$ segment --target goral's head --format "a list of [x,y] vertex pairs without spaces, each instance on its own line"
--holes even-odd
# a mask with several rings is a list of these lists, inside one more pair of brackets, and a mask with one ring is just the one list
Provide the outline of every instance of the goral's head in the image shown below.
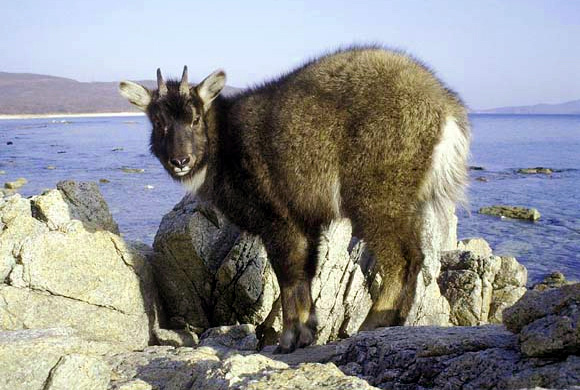
[[189,86],[187,68],[185,66],[181,81],[172,80],[164,81],[159,68],[157,72],[157,90],[151,91],[145,87],[130,81],[124,81],[119,84],[120,93],[134,105],[146,113],[153,127],[151,135],[150,150],[159,160],[171,177],[186,184],[195,184],[191,181],[199,181],[200,174],[205,175],[208,157],[208,133],[206,117],[213,101],[219,94],[225,85],[226,76],[224,72],[220,70],[213,73],[196,86]]

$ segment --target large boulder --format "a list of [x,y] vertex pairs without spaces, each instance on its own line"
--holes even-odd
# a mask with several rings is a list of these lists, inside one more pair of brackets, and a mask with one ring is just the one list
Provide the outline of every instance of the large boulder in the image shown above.
[[124,242],[95,183],[77,183],[68,181],[59,183],[56,189],[26,200],[17,194],[0,200],[0,220],[3,227],[0,231],[0,281],[0,330],[13,330],[67,327],[75,329],[79,336],[87,340],[111,342],[130,350],[143,348],[151,342],[152,329],[155,322],[155,298],[156,290],[150,267],[142,252]]
[[[172,327],[202,330],[212,326],[249,323],[255,326],[263,343],[274,343],[281,329],[280,289],[260,239],[240,231],[209,203],[198,201],[188,194],[163,218],[154,242],[155,255],[153,263],[156,275]],[[374,262],[363,242],[353,237],[350,221],[344,219],[335,221],[322,233],[319,249],[319,266],[312,283],[312,295],[319,322],[315,342],[320,344],[356,333],[364,321],[380,291],[381,278],[373,272]],[[416,295],[405,324],[414,325],[449,325],[449,305],[440,292],[437,280],[440,270],[440,250],[455,248],[456,217],[451,209],[445,222],[437,219],[434,210],[426,208],[424,212],[425,226],[422,236],[425,260],[418,278]]]
[[504,323],[508,329],[518,334],[522,352],[528,356],[560,356],[580,353],[580,282],[558,288],[541,291],[529,291],[513,306],[505,310]]

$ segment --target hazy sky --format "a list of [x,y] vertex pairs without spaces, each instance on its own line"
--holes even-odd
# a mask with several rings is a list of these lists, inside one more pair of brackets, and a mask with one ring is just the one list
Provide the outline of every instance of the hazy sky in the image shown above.
[[40,73],[68,77],[83,81],[110,81],[124,79],[153,79],[158,66],[168,75],[179,76],[184,63],[189,65],[191,80],[199,80],[216,68],[226,69],[230,85],[241,87],[256,83],[286,71],[317,54],[344,44],[376,42],[407,50],[430,65],[447,84],[459,92],[472,108],[557,102],[580,99],[580,0],[562,0],[421,1],[415,0],[358,2],[353,0],[295,1],[215,1],[138,1],[108,0],[86,1],[0,0],[0,71]]

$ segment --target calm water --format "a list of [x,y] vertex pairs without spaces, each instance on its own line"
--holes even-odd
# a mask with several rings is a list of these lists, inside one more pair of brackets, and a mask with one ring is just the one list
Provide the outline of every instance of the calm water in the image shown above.
[[[470,213],[459,211],[459,238],[482,236],[489,241],[497,254],[513,255],[528,267],[531,281],[539,280],[544,274],[553,270],[560,270],[570,278],[580,280],[580,116],[514,116],[472,115],[473,137],[471,165],[483,166],[485,171],[471,171]],[[148,125],[144,117],[84,118],[61,120],[45,119],[0,121],[0,169],[6,173],[0,177],[1,182],[24,177],[30,182],[19,191],[26,196],[36,194],[47,188],[53,188],[59,180],[68,179],[97,181],[103,178],[111,182],[99,185],[124,236],[128,239],[151,243],[161,218],[184,194],[183,189],[168,178],[157,161],[148,152]],[[535,223],[497,218],[476,214],[480,207],[494,204],[518,205],[538,208],[543,218]],[[551,167],[559,171],[550,176],[516,174],[516,168],[536,166]],[[146,172],[130,174],[122,171],[121,167],[142,168]],[[478,176],[486,178],[487,182],[477,181]],[[49,166],[54,166],[53,171],[45,168]]]

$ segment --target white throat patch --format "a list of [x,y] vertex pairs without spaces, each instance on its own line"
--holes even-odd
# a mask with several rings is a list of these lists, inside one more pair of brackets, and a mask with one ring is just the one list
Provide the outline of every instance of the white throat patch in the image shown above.
[[196,194],[199,189],[205,181],[207,172],[207,166],[205,166],[195,173],[192,177],[185,180],[182,183],[187,189],[191,194]]

